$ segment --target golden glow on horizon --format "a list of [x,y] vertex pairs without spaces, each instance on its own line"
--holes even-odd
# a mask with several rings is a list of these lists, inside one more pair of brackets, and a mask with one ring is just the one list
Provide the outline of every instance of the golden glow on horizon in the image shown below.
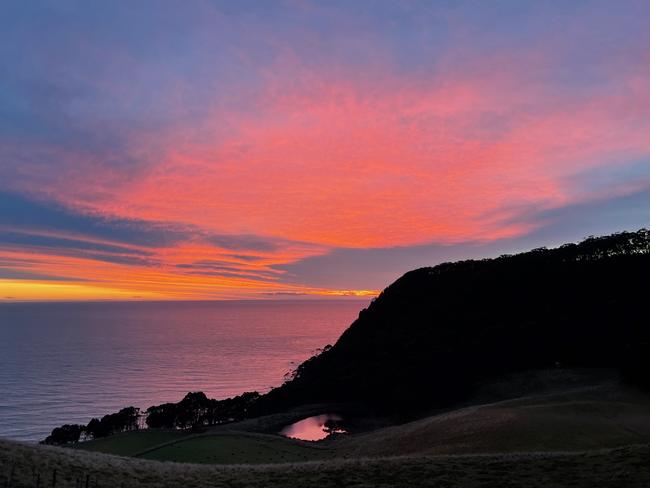
[[378,296],[379,290],[359,290],[295,289],[265,295],[260,293],[247,294],[235,289],[228,292],[208,294],[199,290],[181,293],[175,288],[181,283],[170,283],[168,289],[164,291],[158,286],[159,291],[155,292],[132,289],[121,289],[96,285],[28,280],[13,281],[9,280],[0,280],[0,301],[81,301],[104,300],[172,300],[183,299],[187,300],[216,299],[240,299],[244,298],[259,299],[269,299],[274,297],[298,297],[302,296],[321,297],[355,297],[362,298]]
[[5,280],[0,280],[0,300],[23,301],[29,301],[42,300],[46,301],[71,300],[113,300],[118,299],[122,300],[135,299],[158,299],[162,297],[154,293],[143,292],[135,296],[132,291],[122,290],[94,285],[70,284],[66,283],[24,280],[17,281]]

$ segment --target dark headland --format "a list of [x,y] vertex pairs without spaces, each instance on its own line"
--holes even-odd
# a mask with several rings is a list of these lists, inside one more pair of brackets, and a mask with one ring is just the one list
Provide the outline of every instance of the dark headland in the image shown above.
[[[67,426],[54,431],[47,443],[66,446],[35,446],[0,440],[0,486],[69,486],[98,481],[100,486],[464,486],[560,486],[595,487],[650,486],[650,328],[648,308],[650,265],[650,230],[588,238],[580,243],[481,260],[455,262],[410,271],[386,288],[359,316],[335,343],[299,366],[286,383],[264,395],[250,393],[220,402],[194,392],[178,403],[155,406],[143,412],[129,408],[81,426]],[[341,413],[349,432],[314,443],[288,439],[277,434],[283,426],[307,416],[327,412]],[[200,464],[172,464],[158,460]]]

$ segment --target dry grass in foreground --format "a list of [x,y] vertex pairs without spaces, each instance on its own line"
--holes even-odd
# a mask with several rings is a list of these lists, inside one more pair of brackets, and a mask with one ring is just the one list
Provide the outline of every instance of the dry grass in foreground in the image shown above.
[[650,487],[650,445],[639,445],[613,449],[568,453],[545,453],[368,458],[287,464],[210,466],[189,464],[165,463],[50,447],[29,445],[7,441],[0,441],[0,487],[11,478],[11,487],[40,486],[52,486],[52,475],[56,468],[56,487],[73,487],[84,486],[88,476],[89,486],[118,487],[338,487],[472,487],[576,487],[593,488]]

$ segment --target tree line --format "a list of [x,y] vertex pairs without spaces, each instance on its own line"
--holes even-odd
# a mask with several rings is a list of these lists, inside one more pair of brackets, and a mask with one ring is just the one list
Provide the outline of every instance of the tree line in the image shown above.
[[144,428],[195,429],[241,420],[246,417],[251,406],[260,396],[258,392],[247,392],[235,397],[222,400],[210,399],[202,392],[190,392],[178,403],[166,403],[150,407],[143,412],[139,408],[131,406],[122,409],[118,412],[106,415],[100,419],[96,418],[91,419],[87,425],[75,424],[66,424],[53,429],[51,433],[42,443],[56,445],[72,444],[80,441],[100,438],[122,432],[132,431]]

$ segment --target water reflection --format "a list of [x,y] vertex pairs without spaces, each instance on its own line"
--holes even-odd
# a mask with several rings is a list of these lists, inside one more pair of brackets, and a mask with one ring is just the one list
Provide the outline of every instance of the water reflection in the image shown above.
[[286,437],[308,441],[316,441],[321,440],[335,433],[347,433],[342,427],[341,423],[343,419],[339,415],[333,414],[323,414],[306,418],[290,425],[281,430],[280,434]]

